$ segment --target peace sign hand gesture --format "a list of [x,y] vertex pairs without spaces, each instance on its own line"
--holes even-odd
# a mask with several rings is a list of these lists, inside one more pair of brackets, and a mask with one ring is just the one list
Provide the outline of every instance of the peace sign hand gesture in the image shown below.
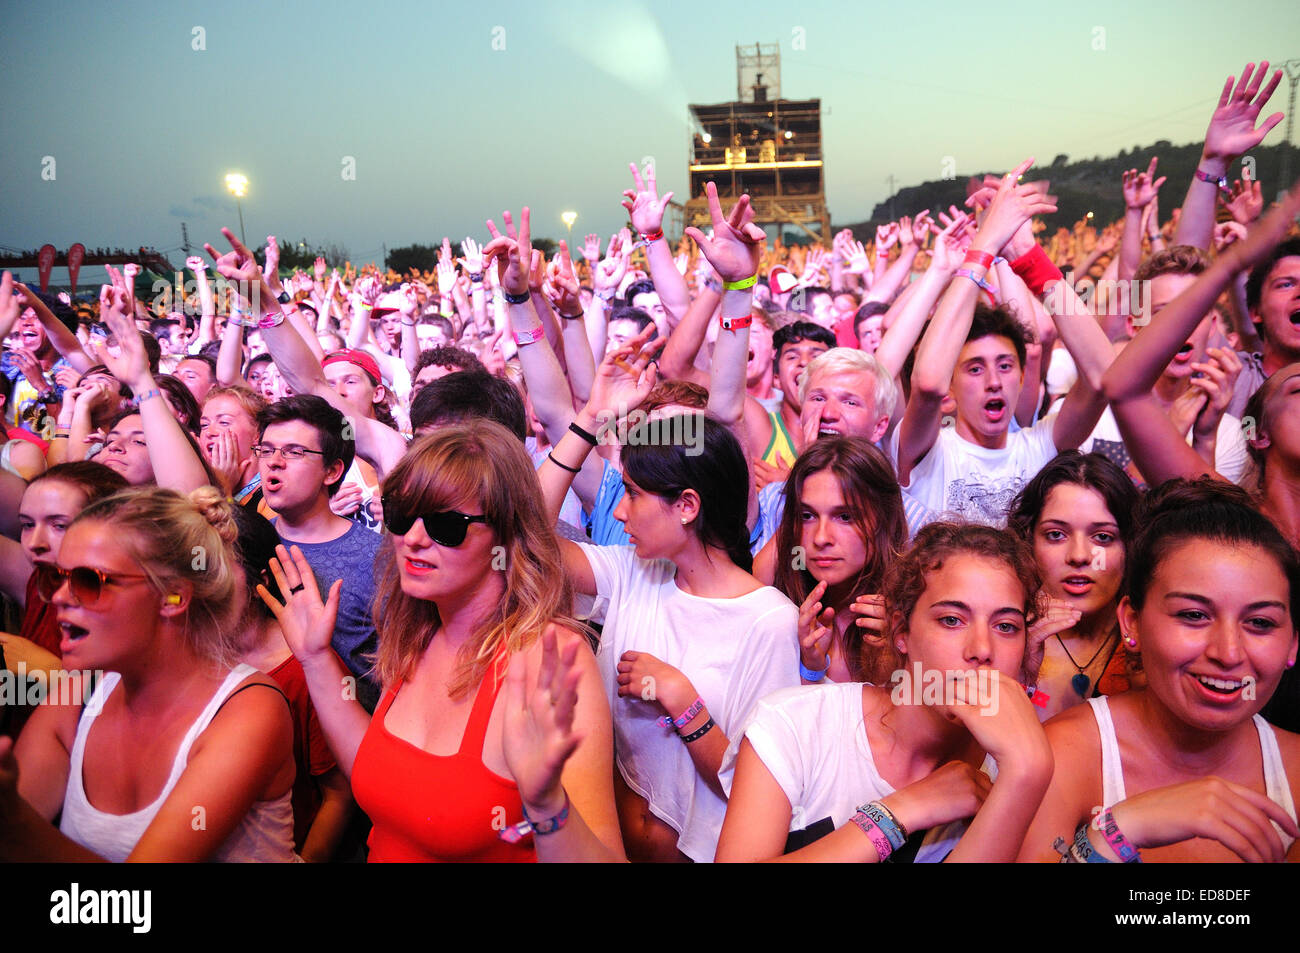
[[686,232],[698,245],[701,252],[725,282],[741,281],[756,274],[766,237],[762,229],[753,223],[753,212],[748,194],[742,195],[733,207],[729,216],[723,217],[715,183],[710,182],[705,186],[713,229],[713,238],[709,238],[696,227],[687,228]]
[[644,179],[634,163],[629,163],[636,189],[624,191],[625,200],[621,204],[628,211],[633,227],[642,234],[660,231],[665,210],[674,193],[669,191],[662,198],[658,197],[655,173],[655,169],[652,163],[647,163],[644,170]]

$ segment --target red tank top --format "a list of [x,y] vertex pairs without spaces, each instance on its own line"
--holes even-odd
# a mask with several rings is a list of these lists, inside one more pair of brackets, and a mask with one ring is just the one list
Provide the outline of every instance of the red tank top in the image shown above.
[[19,635],[56,656],[60,655],[61,632],[57,618],[57,609],[39,596],[36,589],[36,577],[34,572],[27,581],[25,607]]
[[351,779],[354,799],[374,824],[368,843],[370,862],[537,862],[531,835],[512,845],[500,839],[499,831],[524,819],[517,786],[486,768],[481,758],[488,725],[506,663],[504,656],[490,667],[476,694],[459,750],[452,756],[435,756],[389,733],[383,723],[402,683],[387,691],[376,710],[356,754]]

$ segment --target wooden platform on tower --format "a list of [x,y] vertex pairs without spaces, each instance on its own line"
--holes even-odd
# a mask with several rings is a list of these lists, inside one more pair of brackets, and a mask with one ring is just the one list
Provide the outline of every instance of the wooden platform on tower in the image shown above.
[[725,103],[689,106],[691,126],[694,130],[689,163],[690,198],[685,205],[685,224],[707,229],[710,223],[704,184],[714,181],[725,210],[742,194],[749,193],[759,226],[796,227],[815,240],[830,246],[830,218],[825,199],[820,99],[788,100],[779,98],[779,45],[737,46],[738,100]]

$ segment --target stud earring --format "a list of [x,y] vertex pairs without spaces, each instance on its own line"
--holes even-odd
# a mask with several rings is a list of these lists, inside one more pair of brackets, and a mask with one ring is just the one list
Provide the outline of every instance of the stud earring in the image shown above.
[[682,519],[681,517],[681,524],[685,526],[688,522],[688,518],[683,517]]
[[1136,648],[1138,643],[1136,639],[1131,637],[1125,638],[1125,643],[1129,648],[1134,649]]
[[168,605],[179,605],[181,601],[181,596],[178,594],[168,594],[164,602]]

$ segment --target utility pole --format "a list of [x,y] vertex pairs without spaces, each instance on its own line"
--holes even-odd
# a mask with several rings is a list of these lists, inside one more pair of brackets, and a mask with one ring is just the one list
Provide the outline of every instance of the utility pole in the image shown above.
[[1289,99],[1286,114],[1286,126],[1283,147],[1283,156],[1281,180],[1279,184],[1278,201],[1280,201],[1291,184],[1291,174],[1292,156],[1296,148],[1292,140],[1293,122],[1296,100],[1297,86],[1300,82],[1300,59],[1291,59],[1283,64],[1289,83]]
[[895,176],[891,173],[886,180],[889,187],[889,212],[891,221],[895,218]]

